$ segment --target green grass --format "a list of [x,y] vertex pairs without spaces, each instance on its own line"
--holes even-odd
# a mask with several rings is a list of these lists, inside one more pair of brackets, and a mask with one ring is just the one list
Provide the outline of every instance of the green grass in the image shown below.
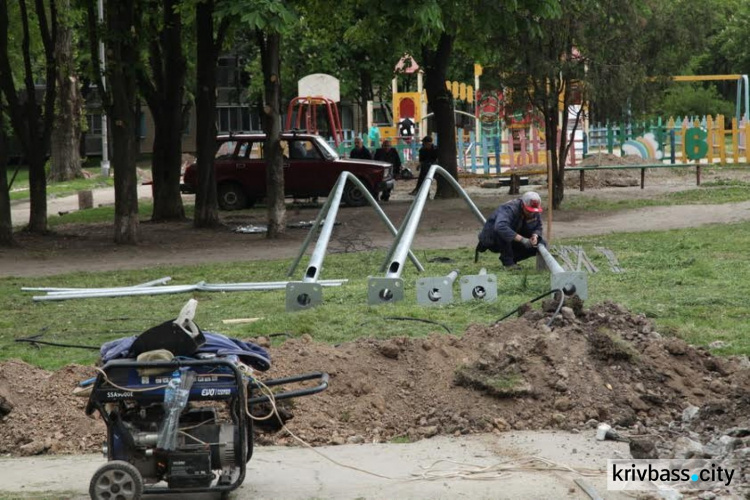
[[[48,198],[60,197],[75,194],[77,191],[93,189],[104,187],[110,187],[114,185],[114,180],[112,176],[105,178],[101,177],[98,169],[88,168],[84,170],[88,170],[93,176],[88,179],[81,178],[63,182],[47,182],[47,192]],[[11,188],[10,197],[11,201],[24,200],[28,200],[30,195],[29,190],[28,170],[22,167],[16,177]],[[9,182],[13,174],[13,170],[9,168],[8,176]]]
[[[51,213],[48,219],[48,224],[51,228],[66,224],[88,224],[113,223],[114,219],[114,206],[107,206],[71,212],[60,216]],[[149,202],[139,202],[139,219],[141,222],[150,220],[153,209],[153,204]],[[185,207],[186,218],[192,218],[194,214],[194,205],[188,203]]]
[[[135,334],[174,316],[192,295],[200,301],[196,321],[203,329],[241,338],[280,333],[298,336],[307,333],[319,341],[336,344],[362,337],[389,338],[400,336],[422,336],[443,331],[439,326],[415,322],[386,320],[385,316],[405,316],[438,321],[460,335],[470,323],[490,323],[530,298],[548,290],[549,274],[533,272],[534,262],[523,262],[524,273],[507,273],[500,271],[495,257],[485,253],[479,264],[473,264],[473,249],[417,251],[427,269],[424,276],[441,276],[458,267],[462,274],[476,274],[483,265],[498,275],[499,291],[496,303],[458,303],[438,308],[426,308],[416,304],[414,286],[417,274],[408,261],[403,274],[406,300],[387,306],[369,307],[366,302],[367,275],[383,275],[377,271],[384,257],[384,251],[327,256],[322,278],[350,278],[344,286],[324,289],[324,304],[316,309],[294,313],[285,312],[285,291],[177,294],[156,296],[85,299],[56,302],[32,302],[30,292],[21,292],[21,286],[125,286],[165,276],[172,276],[174,284],[284,280],[290,260],[205,264],[186,267],[161,266],[142,270],[71,274],[44,278],[0,278],[0,299],[4,312],[0,317],[0,359],[17,358],[50,369],[72,362],[90,364],[96,360],[96,352],[76,349],[44,347],[38,350],[27,344],[15,343],[13,339],[43,333],[43,340],[97,346],[108,340]],[[559,244],[581,244],[602,272],[589,276],[589,303],[611,300],[654,319],[660,333],[680,335],[689,342],[704,345],[719,339],[731,344],[720,352],[750,354],[750,336],[746,335],[750,311],[747,306],[750,283],[750,222],[661,232],[617,234],[555,242]],[[625,271],[622,275],[610,272],[606,259],[593,249],[596,244],[613,249]],[[263,317],[253,324],[224,325],[221,319]],[[426,263],[431,257],[451,257],[455,263]],[[284,336],[275,336],[274,341],[281,342]]]
[[610,200],[595,196],[579,195],[566,197],[562,206],[563,210],[576,210],[602,212],[632,209],[654,206],[718,204],[744,202],[750,200],[750,183],[741,181],[725,181],[723,182],[705,183],[699,188],[663,194],[651,199],[632,199]]
[[407,444],[412,442],[410,438],[407,436],[394,436],[390,441],[390,443],[395,444]]

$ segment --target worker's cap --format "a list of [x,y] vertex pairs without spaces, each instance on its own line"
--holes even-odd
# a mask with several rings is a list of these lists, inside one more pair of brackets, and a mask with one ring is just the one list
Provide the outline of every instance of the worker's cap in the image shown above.
[[523,194],[522,198],[521,198],[524,210],[535,213],[542,213],[542,205],[540,196],[537,192],[530,191]]

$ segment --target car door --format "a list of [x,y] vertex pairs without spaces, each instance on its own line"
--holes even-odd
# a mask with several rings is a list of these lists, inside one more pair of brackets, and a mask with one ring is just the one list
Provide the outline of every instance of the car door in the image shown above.
[[230,181],[236,179],[236,174],[235,172],[237,160],[237,152],[239,148],[239,141],[233,138],[229,139],[220,140],[217,145],[217,149],[214,160],[215,173],[217,185],[223,182]]
[[288,138],[290,167],[285,172],[286,193],[299,197],[323,196],[328,194],[335,180],[331,181],[331,176],[336,177],[335,173],[327,171],[327,162],[312,139],[303,137]]

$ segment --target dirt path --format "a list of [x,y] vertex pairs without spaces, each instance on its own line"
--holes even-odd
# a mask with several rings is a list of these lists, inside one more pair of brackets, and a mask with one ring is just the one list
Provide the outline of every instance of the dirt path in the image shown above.
[[[145,222],[141,224],[141,243],[136,247],[115,246],[112,242],[112,227],[108,224],[92,226],[65,225],[56,227],[56,235],[41,237],[18,234],[19,248],[0,249],[0,276],[45,276],[77,271],[100,271],[118,269],[134,269],[162,265],[186,265],[217,261],[227,262],[295,257],[306,234],[307,229],[290,229],[284,238],[272,242],[260,234],[239,234],[232,231],[238,226],[265,224],[264,210],[221,213],[226,227],[215,230],[193,230],[190,222],[160,224]],[[732,204],[653,207],[602,214],[588,212],[560,211],[554,214],[553,239],[620,232],[654,231],[750,220],[750,201]],[[480,225],[461,199],[430,201],[425,209],[413,248],[473,248]],[[392,238],[370,207],[341,208],[332,242],[333,246],[356,243],[359,248],[390,247]],[[670,192],[695,188],[694,179],[675,173],[669,176],[654,177],[643,191],[637,187],[604,188],[583,192],[568,188],[567,197],[594,195],[605,199],[654,198]],[[488,214],[499,204],[509,199],[507,188],[485,189],[478,186],[479,182],[461,181],[483,214]],[[414,182],[400,182],[390,201],[381,206],[397,227],[406,213],[413,198],[407,195]],[[289,206],[288,223],[312,221],[318,213],[318,208]],[[55,211],[76,210],[77,196],[54,200]],[[94,193],[96,205],[112,203],[112,190],[99,190]],[[15,205],[14,221],[22,220],[24,205]],[[732,171],[733,177],[750,178],[750,173]],[[148,199],[149,191],[147,185],[140,195]],[[729,174],[713,175],[724,179]]]

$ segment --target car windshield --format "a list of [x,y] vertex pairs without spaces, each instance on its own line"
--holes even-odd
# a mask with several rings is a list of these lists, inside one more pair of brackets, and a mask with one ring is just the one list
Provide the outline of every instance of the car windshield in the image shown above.
[[315,139],[321,150],[327,159],[335,160],[339,160],[339,156],[335,150],[323,139],[317,136]]

